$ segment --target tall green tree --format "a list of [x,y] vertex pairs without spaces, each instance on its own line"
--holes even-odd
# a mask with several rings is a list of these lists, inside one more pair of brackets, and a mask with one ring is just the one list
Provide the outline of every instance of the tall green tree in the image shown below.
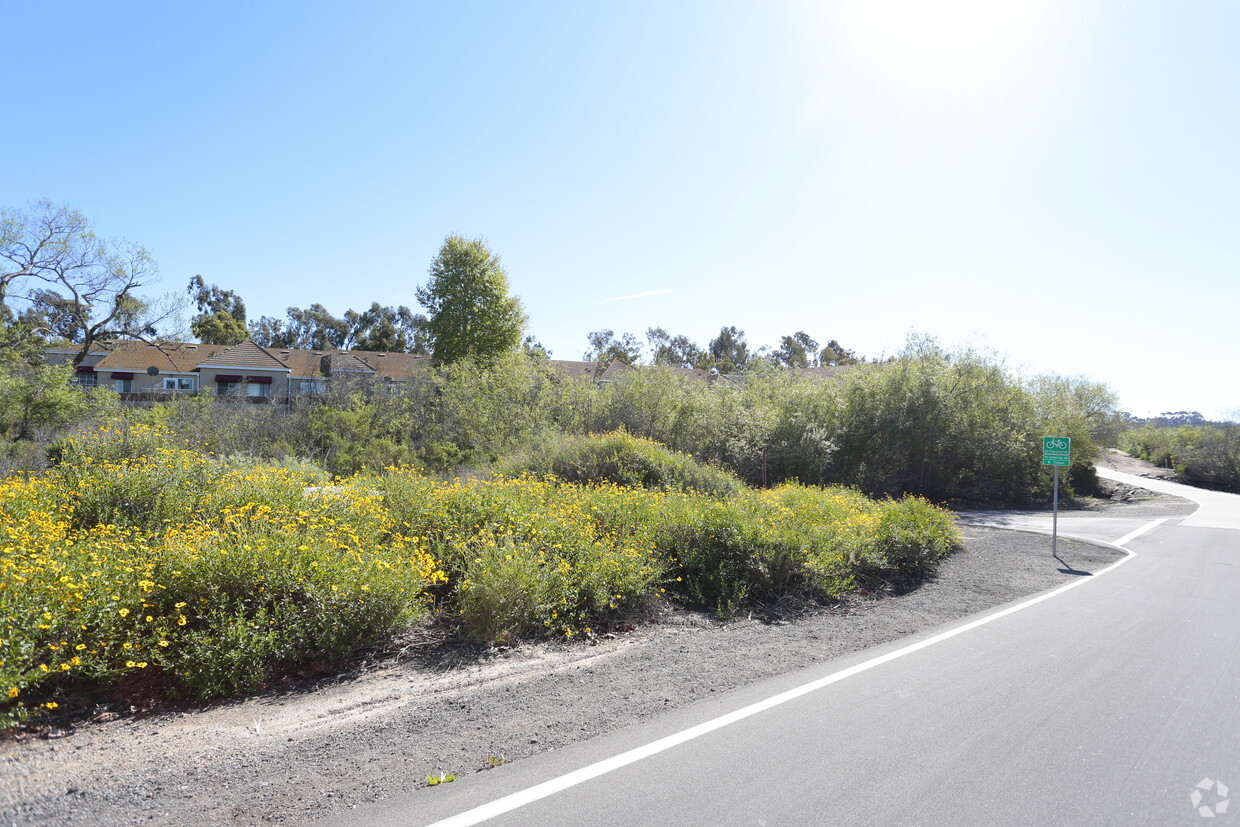
[[199,314],[190,322],[191,331],[199,341],[212,344],[227,345],[239,344],[249,338],[246,321],[246,309],[241,297],[233,291],[223,289],[213,284],[208,286],[201,275],[195,275],[188,284],[187,291],[196,305]]
[[296,334],[293,330],[286,328],[284,320],[274,317],[265,315],[248,323],[248,335],[254,342],[263,347],[284,349],[300,347],[296,340]]
[[844,348],[836,339],[831,339],[818,355],[819,363],[824,366],[836,366],[851,365],[863,360],[858,357],[854,351]]
[[779,348],[773,353],[773,359],[777,364],[793,368],[805,368],[818,365],[818,343],[804,331],[799,331],[793,335],[781,337]]
[[673,336],[662,327],[648,328],[646,335],[652,351],[652,363],[657,364],[665,364],[673,367],[690,368],[702,368],[708,361],[706,352],[684,334]]
[[351,326],[347,320],[333,316],[322,304],[314,303],[304,310],[294,307],[287,309],[289,328],[293,331],[298,343],[296,347],[314,350],[341,349],[345,346],[350,332]]
[[733,326],[721,328],[719,336],[709,342],[708,352],[712,366],[721,373],[734,373],[742,371],[749,359],[749,349],[744,332]]
[[488,357],[511,351],[520,345],[527,318],[518,298],[510,296],[507,277],[498,257],[488,249],[483,240],[452,235],[447,237],[429,269],[430,282],[417,289],[417,298],[428,312],[427,330],[433,358],[450,363],[465,356]]
[[632,333],[624,333],[620,338],[616,337],[612,329],[604,329],[588,333],[587,338],[590,348],[583,356],[586,361],[595,361],[601,364],[608,364],[614,360],[619,359],[630,365],[636,363],[641,357],[641,344]]
[[352,329],[351,321],[333,316],[322,304],[314,303],[304,310],[296,307],[287,307],[285,320],[264,316],[249,325],[248,335],[260,346],[272,348],[290,348],[316,350],[342,349],[347,345]]
[[386,307],[372,301],[370,308],[359,313],[350,309],[345,312],[344,318],[351,328],[347,344],[352,349],[367,351],[402,353],[425,353],[427,348],[426,316],[415,313],[405,306]]

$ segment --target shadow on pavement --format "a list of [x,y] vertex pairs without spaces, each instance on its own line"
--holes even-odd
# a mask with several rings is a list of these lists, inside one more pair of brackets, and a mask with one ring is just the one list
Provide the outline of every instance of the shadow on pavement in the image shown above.
[[1065,561],[1055,552],[1052,557],[1064,567],[1057,569],[1057,571],[1064,574],[1082,576],[1092,576],[1092,572],[1083,571],[1074,569],[1071,565]]

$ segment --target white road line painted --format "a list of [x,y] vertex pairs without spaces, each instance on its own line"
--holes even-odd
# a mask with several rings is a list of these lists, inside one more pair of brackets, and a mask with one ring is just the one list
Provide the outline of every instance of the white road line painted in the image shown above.
[[[1064,593],[1112,570],[1136,556],[1134,552],[1121,548],[1126,556],[1095,573],[1092,577],[1076,579],[1062,586],[1018,604],[982,617],[934,636],[805,684],[671,735],[506,796],[435,823],[427,827],[470,827],[664,751],[673,747],[873,668],[929,647]],[[1167,517],[1152,521],[1108,545],[1120,547],[1164,522]]]
[[1169,518],[1159,518],[1138,528],[1115,541],[1112,545],[1123,546],[1157,526],[1165,522]]

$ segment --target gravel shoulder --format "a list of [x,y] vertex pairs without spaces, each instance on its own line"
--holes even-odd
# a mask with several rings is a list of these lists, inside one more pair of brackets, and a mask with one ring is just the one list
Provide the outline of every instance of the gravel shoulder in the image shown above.
[[[1076,577],[1052,558],[1045,535],[964,525],[965,547],[916,590],[897,596],[855,596],[835,606],[772,618],[743,617],[724,623],[698,613],[669,610],[655,622],[586,643],[544,643],[491,652],[439,645],[307,688],[209,708],[99,720],[21,740],[0,741],[0,822],[20,824],[302,824],[423,786],[427,775],[481,771],[496,761],[517,760],[638,722],[713,694],[904,637],[1051,588]],[[1093,573],[1123,555],[1112,548],[1061,539],[1058,553],[1071,570]],[[1191,512],[1192,505],[1173,497],[1131,495],[1127,501],[1098,507],[1136,516]]]

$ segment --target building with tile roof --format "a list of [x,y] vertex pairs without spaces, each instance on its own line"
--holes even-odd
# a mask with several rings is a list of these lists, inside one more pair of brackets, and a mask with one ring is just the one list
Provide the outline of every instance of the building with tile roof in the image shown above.
[[[305,350],[265,348],[250,340],[234,346],[185,343],[150,344],[138,341],[113,341],[101,343],[77,366],[75,384],[88,387],[109,386],[132,398],[155,398],[178,394],[208,394],[246,396],[257,402],[325,393],[333,379],[338,382],[350,378],[370,379],[392,384],[405,382],[432,363],[429,357],[418,354],[331,350]],[[52,348],[45,351],[45,360],[51,364],[67,364],[78,351],[73,348]]]
[[[150,344],[138,341],[114,341],[99,343],[76,368],[75,384],[88,387],[110,386],[130,401],[152,400],[182,394],[206,394],[246,398],[254,402],[282,401],[326,393],[333,383],[358,380],[377,381],[394,388],[413,379],[433,363],[429,355],[339,350],[309,350],[265,348],[249,340],[234,346],[187,343]],[[609,382],[638,368],[617,358],[606,364],[590,361],[548,360],[548,365],[560,379]],[[709,382],[738,380],[736,375],[725,376],[699,369],[668,368],[683,379]],[[78,351],[74,348],[51,348],[44,352],[49,364],[67,364]],[[806,373],[829,380],[850,369],[844,367],[807,368]]]

